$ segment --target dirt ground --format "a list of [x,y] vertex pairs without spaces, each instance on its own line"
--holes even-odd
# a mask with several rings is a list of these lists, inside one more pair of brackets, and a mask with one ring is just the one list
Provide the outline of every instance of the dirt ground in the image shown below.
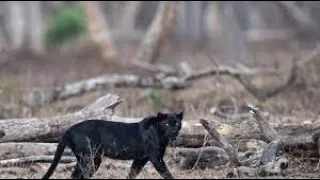
[[[132,66],[127,63],[134,56],[137,45],[121,45],[121,57],[116,64],[108,64],[103,62],[95,49],[89,45],[80,49],[70,50],[63,52],[49,52],[43,55],[35,55],[24,51],[0,55],[0,119],[19,118],[34,116],[50,116],[77,111],[100,96],[107,93],[114,93],[119,94],[123,101],[116,109],[117,114],[123,116],[140,117],[160,111],[177,110],[185,110],[185,119],[196,120],[200,117],[205,117],[209,119],[218,119],[209,110],[223,100],[234,101],[240,106],[246,103],[259,104],[272,114],[279,116],[294,116],[286,123],[299,124],[310,119],[314,122],[320,121],[320,112],[319,105],[320,101],[319,60],[299,71],[299,80],[291,87],[278,95],[263,102],[259,101],[252,96],[235,80],[231,78],[218,76],[205,78],[193,82],[191,88],[175,91],[156,90],[162,97],[164,103],[159,105],[153,104],[151,99],[140,98],[150,89],[145,89],[130,87],[123,88],[106,87],[84,95],[57,102],[38,109],[31,109],[19,105],[19,98],[23,93],[35,88],[49,88],[71,82],[97,76],[106,73],[133,73],[148,77],[151,73]],[[311,51],[310,46],[301,46],[299,51],[290,49],[288,44],[280,48],[276,47],[272,49],[265,46],[252,51],[245,65],[259,67],[275,67],[286,68],[291,58],[295,56],[302,56]],[[179,62],[186,61],[195,69],[199,69],[213,65],[207,58],[204,52],[192,47],[178,48],[168,44],[156,63],[169,64],[178,68]],[[210,169],[180,170],[176,164],[172,163],[168,166],[176,178],[204,178],[225,178],[225,167]],[[95,176],[97,178],[125,178],[129,170],[130,162],[124,161],[122,162],[106,159]],[[316,165],[293,159],[289,166],[289,176],[279,178],[319,178],[319,171],[315,169]],[[0,168],[0,178],[40,178],[44,172],[34,172],[30,166],[25,168]],[[271,79],[260,77],[255,79],[255,83],[266,87],[281,83],[284,77],[278,77]],[[161,178],[149,163],[138,178]],[[71,171],[59,169],[51,178],[69,178]],[[170,156],[166,155],[167,161],[170,162]],[[222,118],[217,120],[224,121]]]

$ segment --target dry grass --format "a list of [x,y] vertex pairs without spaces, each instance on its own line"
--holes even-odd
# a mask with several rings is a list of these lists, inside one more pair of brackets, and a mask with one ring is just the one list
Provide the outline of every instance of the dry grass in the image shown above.
[[[308,120],[312,122],[320,120],[319,116],[320,110],[316,107],[320,103],[319,78],[319,61],[301,70],[299,82],[293,87],[280,94],[264,102],[259,102],[246,92],[244,88],[236,81],[228,77],[215,77],[205,78],[192,84],[192,88],[176,91],[156,90],[162,95],[164,104],[156,105],[149,98],[142,98],[148,89],[106,87],[97,91],[63,101],[60,101],[38,109],[29,109],[18,104],[22,93],[26,92],[35,87],[48,88],[66,83],[99,75],[103,73],[110,72],[147,74],[131,67],[120,66],[116,67],[111,67],[101,63],[95,55],[95,50],[89,48],[83,51],[79,51],[75,54],[69,54],[63,55],[55,53],[51,53],[44,57],[35,57],[29,54],[22,53],[9,56],[11,62],[4,68],[0,68],[0,118],[3,119],[36,116],[49,116],[77,111],[103,94],[108,93],[118,93],[124,101],[116,110],[117,114],[123,116],[141,117],[159,111],[177,110],[184,109],[186,119],[196,120],[202,117],[213,119],[218,119],[210,113],[210,109],[223,100],[234,100],[239,106],[248,102],[261,105],[274,115],[296,117],[294,118],[283,118],[281,123],[300,124]],[[167,48],[158,62],[176,65],[181,61],[188,61],[196,70],[211,65],[203,53],[190,51],[176,52]],[[292,57],[297,55],[283,49],[276,53],[257,52],[248,59],[247,66],[276,67],[274,53],[281,59],[280,68],[285,67]],[[226,169],[222,166],[212,169],[180,170],[176,164],[171,163],[169,167],[176,178],[184,178],[188,179],[201,178],[205,179],[224,178]],[[94,178],[125,178],[129,171],[130,161],[119,161],[106,159],[96,174]],[[292,161],[289,168],[289,178],[311,178],[318,177],[318,171],[314,170],[315,164],[303,163]],[[0,168],[0,178],[40,178],[45,172],[36,172],[29,168]],[[149,162],[137,178],[161,178]],[[51,178],[70,178],[71,170],[66,171],[60,168]],[[133,53],[128,51],[123,54],[123,62],[127,61]],[[166,154],[166,161],[170,162],[171,156]],[[280,82],[280,78],[270,82]],[[305,49],[298,52],[309,52]],[[261,82],[265,83],[264,78]]]

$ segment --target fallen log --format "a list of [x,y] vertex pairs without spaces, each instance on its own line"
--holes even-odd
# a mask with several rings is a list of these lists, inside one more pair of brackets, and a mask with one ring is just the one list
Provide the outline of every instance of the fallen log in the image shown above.
[[[53,161],[54,157],[55,156],[29,156],[31,157],[26,157],[14,159],[2,160],[0,162],[0,166],[2,167],[17,166],[22,167],[28,165],[30,165],[34,163],[50,163]],[[62,156],[59,162],[60,163],[69,163],[76,162],[76,158],[74,157]]]
[[[16,119],[0,120],[0,142],[57,142],[61,134],[70,126],[83,120],[97,118],[102,119],[129,123],[141,121],[143,117],[137,118],[130,118],[115,116],[113,116],[113,109],[121,102],[117,95],[109,94],[100,98],[90,105],[77,112],[68,114],[51,117],[38,118]],[[301,155],[307,152],[312,157],[319,157],[318,146],[312,141],[311,137],[315,131],[319,129],[319,124],[311,124],[313,125],[285,126],[281,126],[275,127],[275,131],[279,132],[283,139],[287,143],[284,147],[287,152],[295,153],[295,155]],[[233,127],[232,125],[224,124],[220,122],[217,123],[217,130],[224,135],[227,141],[234,146],[244,144],[251,139],[261,139],[261,130],[251,127],[249,120],[247,126],[245,123],[241,129],[237,126]],[[197,147],[202,147],[206,131],[202,125],[197,121],[184,120],[182,124],[182,128],[177,138],[177,140],[172,142],[172,146]],[[216,141],[211,140],[205,145],[218,146]],[[240,150],[246,151],[244,147],[239,147]]]
[[[35,156],[46,155],[44,156],[54,155],[56,151],[57,145],[57,143],[14,143],[11,142],[7,143],[0,143],[0,160],[9,159],[19,158],[31,156]],[[66,156],[72,156],[73,154],[71,150],[67,147],[64,151],[63,155]]]
[[210,168],[221,165],[225,165],[228,162],[229,158],[228,154],[226,153],[224,149],[218,147],[212,146],[207,146],[209,147],[199,148],[178,148],[176,155],[178,156],[179,160],[179,166],[184,169],[188,169],[193,167],[197,161],[198,159],[198,162],[197,167],[201,168],[210,167]]
[[[3,138],[0,138],[1,142],[36,142],[57,143],[60,136],[65,129],[70,126],[69,122],[63,121],[63,119],[55,117],[48,117],[46,118],[14,119],[0,120],[0,131],[3,131]],[[301,155],[307,152],[311,157],[319,157],[317,150],[317,148],[310,137],[319,129],[320,125],[305,125],[303,126],[283,126],[275,127],[275,130],[281,134],[285,140],[292,143],[287,145],[288,150],[296,155]],[[247,119],[248,125],[244,124],[240,130],[237,126],[228,125],[230,124],[217,123],[217,130],[224,135],[228,142],[234,146],[242,145],[238,149],[245,152],[246,150],[245,144],[252,139],[264,139],[258,128],[252,128]],[[202,147],[205,134],[205,129],[198,121],[190,120],[186,120],[182,122],[182,128],[176,140],[171,143],[171,146],[182,147],[190,147],[195,148]],[[90,115],[82,116],[64,115],[63,117],[70,120],[71,123],[80,122],[85,119],[97,117],[100,113],[102,119],[128,123],[138,122],[142,120],[142,117],[138,118],[121,117],[116,115],[112,116],[111,109],[106,109],[106,114],[96,109],[90,117]],[[210,140],[204,145],[209,146],[218,146],[217,142],[213,140]],[[9,152],[11,147],[5,148],[6,144],[2,143],[4,149],[3,154],[5,154],[7,148]],[[22,153],[23,147],[20,152],[17,149],[17,153]],[[11,123],[13,121],[18,122],[18,124]],[[102,108],[107,106],[100,104]],[[15,131],[8,131],[12,129]]]
[[186,87],[186,84],[184,80],[176,77],[168,77],[159,80],[158,78],[150,77],[141,77],[137,75],[131,74],[106,74],[101,76],[79,81],[71,83],[45,91],[42,89],[36,89],[30,92],[25,93],[22,97],[20,101],[21,104],[26,106],[33,107],[40,107],[46,104],[54,102],[60,100],[64,100],[72,97],[81,95],[84,93],[92,91],[105,86],[118,87],[123,87],[130,86],[146,88],[147,87],[159,88],[172,89],[178,89]]
[[287,153],[297,156],[297,155],[301,156],[314,157],[319,158],[319,154],[318,137],[319,137],[318,130],[320,127],[315,125],[315,124],[312,125],[314,129],[307,129],[304,127],[300,126],[300,130],[303,129],[302,132],[309,134],[306,136],[300,136],[296,137],[297,133],[291,130],[290,136],[285,137],[277,132],[263,117],[260,112],[258,108],[257,108],[252,105],[248,105],[249,110],[250,108],[250,113],[252,113],[260,128],[263,134],[264,139],[268,142],[278,142],[279,146],[277,150],[282,149]]
[[77,112],[64,115],[60,115],[52,117],[36,118],[18,119],[0,120],[0,142],[16,142],[39,141],[49,139],[51,138],[56,139],[68,128],[73,125],[87,119],[97,118],[104,119],[110,119],[113,113],[113,109],[121,102],[117,95],[108,94],[101,97],[96,100],[96,101]]

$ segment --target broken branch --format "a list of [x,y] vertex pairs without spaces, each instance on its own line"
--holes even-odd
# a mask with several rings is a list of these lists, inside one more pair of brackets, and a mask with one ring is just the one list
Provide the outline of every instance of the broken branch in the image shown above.
[[273,128],[261,115],[258,108],[253,106],[254,105],[249,104],[248,107],[250,109],[250,113],[252,113],[254,118],[255,118],[259,126],[261,131],[262,131],[264,136],[268,142],[269,144],[272,141],[276,140],[280,140],[282,139],[281,137]]

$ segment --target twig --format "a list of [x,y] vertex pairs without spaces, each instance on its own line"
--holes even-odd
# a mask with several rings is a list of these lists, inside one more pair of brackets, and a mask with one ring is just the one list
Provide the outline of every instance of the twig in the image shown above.
[[198,164],[203,152],[203,149],[208,141],[207,137],[207,133],[205,133],[203,146],[202,147],[198,157],[193,167],[192,168],[193,171]]

